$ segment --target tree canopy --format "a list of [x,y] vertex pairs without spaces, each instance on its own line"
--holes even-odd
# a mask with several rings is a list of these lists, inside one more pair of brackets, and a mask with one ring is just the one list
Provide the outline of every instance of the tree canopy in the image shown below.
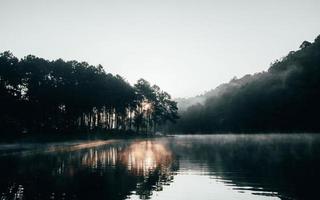
[[[93,66],[85,62],[71,61],[65,61],[61,59],[50,61],[31,55],[29,55],[21,59],[16,58],[11,52],[7,51],[0,54],[0,132],[6,134],[24,132],[57,132],[94,131],[98,129],[105,130],[142,130],[146,132],[155,131],[157,126],[163,124],[167,121],[175,121],[177,118],[177,104],[171,99],[170,95],[163,91],[156,85],[152,86],[146,81],[142,79],[132,86],[120,76],[106,73],[101,65]],[[149,106],[147,109],[143,106],[147,101]]]
[[172,131],[177,131],[186,133],[205,132],[280,132],[293,132],[297,131],[302,132],[306,131],[311,132],[320,130],[319,116],[320,110],[320,37],[319,35],[313,43],[306,41],[302,43],[299,50],[290,52],[287,56],[271,64],[270,68],[266,71],[252,75],[246,75],[241,78],[234,78],[228,83],[223,84],[202,96],[197,96],[196,98],[179,100],[178,106],[182,107],[180,114],[181,118],[176,125],[170,127]]

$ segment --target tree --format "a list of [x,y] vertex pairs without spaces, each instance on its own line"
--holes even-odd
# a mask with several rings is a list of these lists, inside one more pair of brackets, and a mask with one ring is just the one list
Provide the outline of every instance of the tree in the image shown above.
[[290,52],[287,56],[275,62],[269,67],[268,71],[233,79],[228,83],[223,84],[204,96],[205,101],[198,105],[189,106],[184,112],[180,113],[181,118],[176,125],[171,126],[171,131],[189,132],[202,132],[206,133],[219,132],[304,132],[316,132],[320,131],[320,126],[318,120],[318,116],[320,112],[320,51],[320,36],[318,36],[313,43],[305,41],[301,45],[299,50]]
[[151,128],[155,132],[158,125],[164,125],[167,121],[174,122],[179,118],[177,112],[178,110],[176,102],[174,102],[169,94],[161,90],[159,86],[155,85],[151,86],[150,83],[143,79],[139,79],[135,86],[137,94],[137,101],[138,103],[136,115],[136,125],[139,129],[140,126],[144,127],[146,132],[151,131]]
[[91,132],[99,130],[119,130],[123,131],[143,128],[146,133],[154,126],[153,112],[155,104],[158,106],[158,94],[150,85],[146,80],[140,79],[133,88],[122,76],[106,73],[101,65],[93,66],[85,62],[69,61],[65,61],[61,59],[50,61],[31,55],[29,55],[20,60],[15,57],[9,52],[5,52],[0,55],[0,98],[1,104],[0,123],[0,128],[1,132],[37,132],[45,133],[52,132],[69,132],[86,131]]

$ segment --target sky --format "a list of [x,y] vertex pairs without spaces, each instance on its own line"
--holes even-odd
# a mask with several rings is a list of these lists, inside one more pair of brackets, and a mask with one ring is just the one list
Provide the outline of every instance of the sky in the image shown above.
[[313,41],[320,33],[320,0],[314,0],[175,0],[27,0],[0,0],[0,52],[9,50],[16,56],[20,58],[31,54],[51,60],[57,59],[85,61],[94,65],[102,64],[107,72],[121,75],[128,81],[133,84],[140,78],[144,78],[152,84],[156,84],[169,93],[174,97],[189,97],[197,95],[214,88],[222,83],[227,82],[233,78],[266,70],[272,62],[284,56],[291,50],[297,50],[299,46],[304,40]]

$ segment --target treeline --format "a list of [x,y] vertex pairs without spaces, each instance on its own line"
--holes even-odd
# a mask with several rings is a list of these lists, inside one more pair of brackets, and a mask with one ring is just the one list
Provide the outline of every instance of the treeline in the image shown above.
[[164,124],[167,121],[174,121],[178,118],[176,102],[172,100],[169,94],[163,91],[156,85],[151,86],[147,81],[140,79],[133,87],[121,77],[106,73],[101,65],[93,66],[85,62],[69,61],[67,62],[61,59],[50,61],[30,55],[22,59],[18,59],[9,52],[4,52],[0,54],[0,133],[7,134],[26,132],[33,133],[42,133],[57,132],[61,133],[78,131],[93,132],[99,130],[133,130],[139,132],[147,132],[156,131],[157,127]]
[[[181,112],[181,118],[176,125],[170,127],[171,131],[187,133],[191,133],[234,132],[320,132],[320,123],[319,119],[320,113],[320,36],[318,36],[313,43],[306,41],[302,43],[299,50],[290,52],[288,55],[272,64],[268,71],[233,79],[228,83],[221,85],[215,89],[204,95],[207,99],[202,103],[197,103],[187,108],[183,108]],[[188,99],[184,99],[183,105],[187,105]]]

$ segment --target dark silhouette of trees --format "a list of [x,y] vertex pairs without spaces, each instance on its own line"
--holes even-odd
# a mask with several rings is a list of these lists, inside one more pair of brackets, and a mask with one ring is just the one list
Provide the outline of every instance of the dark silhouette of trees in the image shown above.
[[[310,132],[316,132],[320,131],[319,115],[320,110],[320,37],[319,35],[313,43],[305,41],[301,45],[299,50],[290,52],[287,56],[273,63],[268,71],[259,73],[252,75],[247,75],[239,79],[235,78],[228,83],[222,85],[202,96],[205,100],[182,109],[181,114],[181,118],[176,125],[170,127],[172,131],[178,131],[187,133],[204,132],[208,133],[213,132],[299,132],[307,131]],[[183,99],[183,105],[189,105],[187,99]]]
[[[172,101],[170,95],[160,90],[158,86],[151,87],[149,83],[142,79],[133,87],[120,76],[106,73],[101,65],[93,66],[85,62],[70,61],[66,62],[61,59],[50,61],[30,55],[19,60],[8,51],[0,54],[0,133],[27,132],[73,132],[79,130],[85,131],[110,130],[139,130],[142,126],[146,132],[157,125],[161,125],[168,120],[173,121],[177,120],[177,110],[176,103]],[[145,104],[147,101],[149,106],[146,111]]]
[[177,103],[171,100],[171,96],[167,93],[163,91],[156,85],[151,86],[150,83],[143,79],[139,79],[134,86],[137,93],[137,107],[135,115],[135,123],[138,132],[142,128],[146,132],[150,131],[151,129],[155,132],[158,125],[164,125],[167,121],[174,122],[178,119],[177,110],[178,112]]

